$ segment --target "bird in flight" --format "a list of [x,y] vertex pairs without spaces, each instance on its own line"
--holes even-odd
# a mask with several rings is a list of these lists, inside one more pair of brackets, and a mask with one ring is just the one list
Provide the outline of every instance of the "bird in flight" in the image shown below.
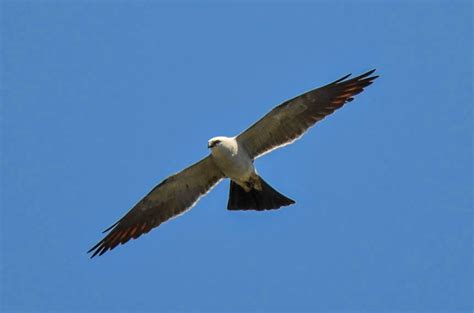
[[230,178],[230,189],[227,210],[270,210],[294,204],[295,201],[283,195],[274,189],[259,176],[254,165],[255,159],[275,149],[292,143],[299,138],[314,124],[352,100],[378,77],[373,75],[373,70],[349,80],[350,74],[322,87],[312,90],[280,104],[239,135],[234,137],[214,137],[208,141],[209,155],[203,159],[178,173],[170,176],[156,186],[126,214],[114,224],[105,230],[106,236],[88,251],[92,258],[113,249],[118,245],[137,238],[170,219],[184,213],[195,205],[199,199],[224,178]]

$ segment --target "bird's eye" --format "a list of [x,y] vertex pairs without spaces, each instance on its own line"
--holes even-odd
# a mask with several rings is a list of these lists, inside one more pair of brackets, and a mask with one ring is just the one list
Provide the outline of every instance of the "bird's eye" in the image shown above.
[[220,140],[216,140],[212,142],[211,141],[210,146],[212,148],[216,146],[216,145],[220,143]]
[[211,148],[212,148],[221,142],[220,140],[216,140],[209,142],[209,143],[208,147]]

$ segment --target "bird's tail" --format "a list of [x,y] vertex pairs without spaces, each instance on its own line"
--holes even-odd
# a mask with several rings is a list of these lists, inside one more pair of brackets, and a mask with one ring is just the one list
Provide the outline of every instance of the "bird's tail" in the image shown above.
[[231,180],[230,184],[229,199],[227,207],[228,210],[259,210],[257,211],[266,210],[277,209],[283,206],[287,206],[295,203],[295,201],[284,196],[267,184],[262,178],[258,177],[261,187],[261,191],[253,188],[248,192],[243,188],[233,181]]

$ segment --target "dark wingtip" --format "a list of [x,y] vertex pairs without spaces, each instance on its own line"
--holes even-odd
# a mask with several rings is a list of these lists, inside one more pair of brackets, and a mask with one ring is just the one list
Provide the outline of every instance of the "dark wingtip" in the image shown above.
[[92,259],[93,258],[98,255],[100,256],[105,253],[108,249],[108,248],[104,246],[101,246],[97,248],[91,256],[90,258]]
[[[94,258],[96,255],[98,250],[100,250],[100,248],[93,248],[94,249],[90,249],[87,253],[88,254],[94,251],[94,252],[90,257],[90,259]],[[95,251],[93,250],[95,249]]]
[[332,82],[329,84],[328,85],[336,84],[346,79],[352,75],[352,73],[350,73],[337,80]]
[[353,81],[368,80],[372,80],[378,77],[379,76],[376,76],[368,77],[376,71],[376,69],[373,69],[369,71],[360,75],[350,80]]
[[102,233],[106,233],[107,232],[117,225],[120,221],[121,220],[118,221],[103,231],[102,232]]
[[[348,78],[352,75],[351,73],[346,75],[339,79],[330,83],[327,85],[325,86],[328,86],[336,84],[343,82],[350,81],[358,81],[363,79],[369,76],[375,72],[376,70],[377,69],[373,69],[361,75],[354,78],[349,79],[351,80],[345,80]],[[368,78],[369,80],[373,80],[379,77],[380,76],[373,76]]]
[[377,69],[373,69],[369,71],[362,75],[367,76],[368,76],[375,72],[376,70]]
[[102,240],[97,243],[97,244],[87,251],[87,255],[88,254],[92,252],[94,252],[93,253],[90,258],[94,258],[99,252],[101,250],[104,248],[104,240]]
[[[109,248],[107,248],[103,245],[104,241],[105,240],[102,240],[97,243],[97,244],[87,251],[87,255],[88,254],[92,252],[94,253],[90,256],[90,259],[94,258],[98,253],[100,257],[102,255],[109,250]],[[104,233],[105,233],[111,230],[112,229],[120,223],[120,220],[118,221],[103,231],[101,232]]]
[[87,253],[91,253],[93,251],[102,244],[103,241],[101,241],[98,243],[89,250],[88,249]]
[[101,256],[110,249],[108,249],[108,248],[104,246],[101,250],[100,248],[101,251],[99,252],[99,256]]

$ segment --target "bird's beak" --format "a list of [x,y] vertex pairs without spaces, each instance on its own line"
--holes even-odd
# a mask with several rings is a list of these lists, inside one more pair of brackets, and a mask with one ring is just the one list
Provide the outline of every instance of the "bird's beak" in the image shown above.
[[208,148],[212,148],[213,147],[211,143],[208,143]]

